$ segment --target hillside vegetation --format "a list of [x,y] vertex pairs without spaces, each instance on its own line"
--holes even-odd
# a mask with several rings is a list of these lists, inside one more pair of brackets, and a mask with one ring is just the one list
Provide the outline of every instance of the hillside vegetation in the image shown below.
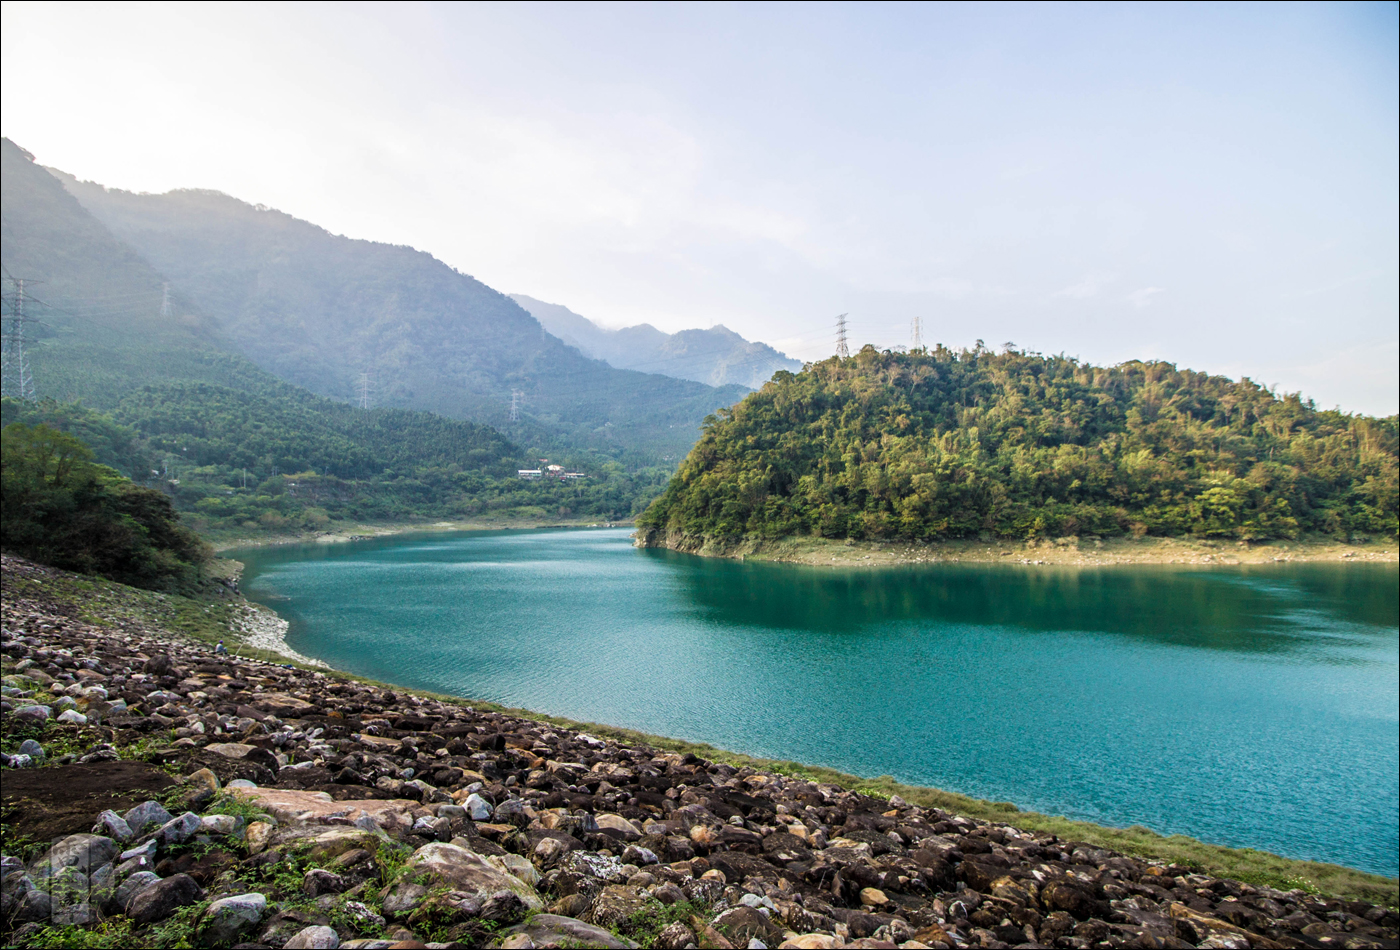
[[3,453],[0,464],[3,499],[0,503],[0,543],[6,551],[66,569],[100,575],[131,585],[155,588],[187,588],[200,582],[200,567],[209,557],[205,544],[184,526],[166,494],[135,484],[111,468],[95,463],[93,451],[76,437],[44,425],[31,426],[16,422],[0,431]]
[[1038,538],[1059,536],[1189,535],[1250,540],[1319,532],[1334,536],[1397,533],[1397,421],[1320,410],[1296,395],[1277,395],[1246,379],[1237,382],[1156,362],[1097,367],[1066,358],[1012,351],[930,349],[901,354],[866,347],[852,358],[825,360],[798,374],[783,373],[741,403],[708,419],[702,436],[662,496],[639,519],[643,543],[693,549],[707,543],[799,535],[864,539]]

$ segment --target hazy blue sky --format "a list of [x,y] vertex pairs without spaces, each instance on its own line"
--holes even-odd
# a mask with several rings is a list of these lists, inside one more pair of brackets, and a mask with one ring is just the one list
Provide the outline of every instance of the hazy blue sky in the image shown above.
[[1353,411],[1395,413],[1400,385],[1397,5],[717,5],[100,5],[3,3],[2,131],[46,163],[112,186],[148,191],[205,186],[282,209],[343,234],[417,246],[504,292],[528,293],[612,325],[648,321],[669,330],[720,323],[809,359],[831,353],[834,315],[849,311],[854,343],[907,344],[911,317],[923,317],[926,341],[1017,345],[1105,362],[1148,357],[1277,385]]

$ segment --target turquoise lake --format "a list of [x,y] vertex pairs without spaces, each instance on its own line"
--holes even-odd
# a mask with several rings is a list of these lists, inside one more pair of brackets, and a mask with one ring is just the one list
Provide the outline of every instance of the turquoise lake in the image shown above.
[[631,548],[627,529],[467,532],[236,552],[247,565],[243,589],[290,621],[289,645],[342,669],[383,681],[692,740],[759,756],[821,764],[866,777],[879,775],[1105,824],[1130,824],[1396,876],[1400,777],[1400,584],[1392,564],[1313,564],[1196,568],[1181,566],[1090,568],[961,564],[834,569],[727,561]]

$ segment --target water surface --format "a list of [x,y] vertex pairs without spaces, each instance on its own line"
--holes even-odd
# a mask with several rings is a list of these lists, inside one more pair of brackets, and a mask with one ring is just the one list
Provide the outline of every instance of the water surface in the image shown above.
[[1396,875],[1400,774],[1400,586],[1394,564],[1315,564],[1196,568],[1177,566],[1086,568],[984,564],[927,565],[847,570],[718,560],[631,548],[626,530],[462,532],[243,552],[246,590],[291,621],[290,646],[340,668],[384,681],[704,742],[754,755],[822,764],[860,775],[881,775],[1115,826],[1129,824]]

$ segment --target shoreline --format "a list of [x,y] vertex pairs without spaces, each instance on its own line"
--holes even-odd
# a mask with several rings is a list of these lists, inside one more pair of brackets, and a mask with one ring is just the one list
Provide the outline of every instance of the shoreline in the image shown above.
[[[706,743],[655,735],[623,727],[575,720],[463,696],[447,695],[372,679],[344,671],[286,648],[273,650],[271,639],[285,633],[287,623],[269,608],[243,600],[237,606],[259,616],[257,634],[268,642],[251,642],[240,631],[244,620],[235,613],[225,623],[235,639],[253,650],[272,652],[304,665],[315,665],[314,673],[338,682],[390,688],[401,694],[477,708],[628,743],[648,745],[675,753],[692,753],[730,765],[774,772],[808,781],[830,783],[885,800],[895,796],[922,806],[940,808],[981,820],[1033,831],[1042,831],[1121,851],[1147,860],[1188,864],[1218,876],[1270,886],[1300,887],[1317,893],[1365,890],[1368,899],[1379,900],[1392,907],[1400,906],[1400,879],[1329,862],[1292,858],[1252,848],[1221,845],[1178,834],[1165,835],[1137,825],[1121,828],[1018,809],[1013,803],[982,800],[939,788],[906,785],[887,775],[871,778],[852,775],[825,766],[762,758],[719,748]],[[86,577],[6,556],[7,588],[17,576],[41,585],[54,603],[90,594],[91,586]],[[110,623],[109,631],[150,636],[157,632],[205,651],[213,648],[207,635],[193,636],[189,631],[160,623],[163,617],[146,618],[134,628],[128,616],[104,618],[88,614],[85,621]],[[163,607],[166,596],[139,591]],[[16,593],[23,600],[27,592],[7,590],[7,609]],[[249,656],[245,659],[268,661],[266,657]],[[69,589],[73,580],[79,581],[79,589]],[[123,587],[104,580],[101,586]]]
[[635,546],[666,549],[701,556],[825,567],[874,567],[900,564],[993,563],[1039,566],[1098,567],[1124,565],[1166,565],[1233,566],[1259,564],[1325,562],[1350,563],[1400,563],[1400,549],[1393,540],[1343,542],[1330,539],[1281,540],[1262,542],[1240,542],[1173,538],[1111,539],[1064,538],[1022,542],[961,540],[928,543],[897,541],[890,542],[805,538],[787,538],[774,541],[743,539],[730,543],[680,536],[659,537],[635,537]]
[[563,521],[547,520],[477,521],[473,520],[443,521],[428,523],[368,523],[337,530],[295,535],[275,535],[266,537],[228,538],[211,541],[211,547],[216,554],[239,549],[311,544],[336,544],[416,533],[441,533],[453,531],[536,530],[552,528],[610,528],[629,527],[633,525],[632,519],[614,522],[586,521]]

